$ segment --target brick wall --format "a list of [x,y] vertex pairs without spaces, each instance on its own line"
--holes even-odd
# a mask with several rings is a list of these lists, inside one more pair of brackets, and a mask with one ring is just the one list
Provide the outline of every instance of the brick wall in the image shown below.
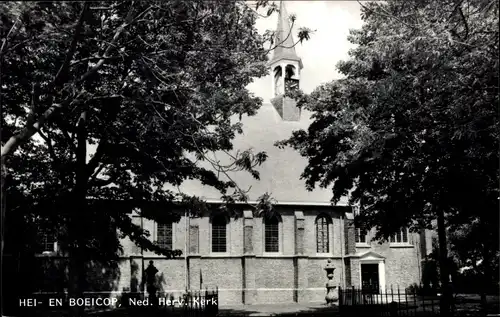
[[[218,287],[219,289],[219,304],[223,305],[238,304],[242,304],[242,273],[241,258],[210,258],[208,259],[200,259],[199,266],[202,272],[203,282],[203,287],[213,288]],[[195,286],[199,285],[199,270],[193,270],[192,275],[192,281]]]
[[288,303],[293,302],[294,275],[293,259],[291,258],[286,259],[280,258],[260,258],[256,260],[256,266],[258,269],[255,279],[255,285],[257,289],[257,297],[256,301],[259,303]]
[[345,219],[344,222],[345,245],[346,254],[353,254],[356,252],[355,231],[354,220],[350,219]]
[[357,253],[360,254],[370,251],[375,252],[384,258],[386,287],[389,288],[392,284],[394,287],[399,286],[403,288],[407,287],[414,283],[419,283],[421,279],[421,256],[422,249],[421,244],[426,242],[421,240],[422,236],[418,233],[409,233],[408,238],[408,243],[402,244],[397,244],[385,243],[381,244],[375,241],[369,241],[375,232],[372,230],[369,234],[367,239],[369,243],[367,247],[357,247]]
[[[282,217],[280,243],[280,253],[271,255],[263,253],[263,244],[264,229],[262,218],[252,216],[252,212],[247,212],[244,217],[233,219],[228,227],[228,254],[218,256],[210,252],[210,221],[208,217],[190,220],[191,225],[198,228],[197,239],[190,234],[190,249],[200,251],[197,255],[189,256],[189,288],[196,289],[200,287],[199,276],[201,270],[203,278],[203,287],[220,287],[220,304],[290,303],[294,301],[305,302],[322,302],[326,293],[325,284],[327,280],[324,268],[327,258],[333,258],[336,269],[334,276],[335,283],[342,286],[344,277],[347,287],[360,285],[360,254],[371,250],[384,257],[386,283],[388,287],[392,284],[405,287],[420,280],[419,262],[421,249],[417,246],[420,240],[417,234],[411,236],[411,245],[396,248],[388,244],[380,245],[374,242],[366,248],[356,248],[353,221],[344,219],[343,225],[340,211],[326,207],[315,207],[280,206],[276,208]],[[185,261],[183,257],[175,260],[167,260],[152,256],[158,269],[163,273],[164,286],[170,289],[185,289]],[[324,211],[332,217],[329,229],[330,239],[330,252],[326,254],[316,254],[316,217]],[[182,218],[174,227],[174,248],[184,250],[185,222]],[[303,256],[297,256],[297,243],[301,236],[296,234],[298,217],[303,219]],[[131,278],[129,261],[129,273],[124,272],[121,276],[121,280],[126,280]],[[349,256],[344,260],[346,271],[342,272],[342,253]],[[146,226],[155,234],[155,225],[147,222]],[[124,250],[132,250],[132,246],[127,246]],[[193,241],[199,244],[193,249]],[[145,253],[145,264],[148,259]],[[243,287],[248,289],[245,293]]]
[[[326,284],[328,280],[324,268],[327,262],[326,259],[317,259],[309,259],[308,264],[307,270],[308,292],[308,298],[310,302],[324,302],[326,294]],[[342,263],[341,259],[334,259],[332,262],[336,269],[334,272],[333,280],[335,284],[341,286],[342,284]]]

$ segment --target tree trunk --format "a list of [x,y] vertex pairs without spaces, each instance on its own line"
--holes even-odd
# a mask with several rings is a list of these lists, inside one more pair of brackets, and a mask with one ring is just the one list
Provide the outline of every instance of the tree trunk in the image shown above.
[[438,228],[439,255],[440,278],[441,288],[440,313],[440,317],[447,317],[451,316],[450,311],[451,297],[452,295],[450,290],[449,279],[448,257],[447,248],[447,241],[445,223],[444,212],[440,207],[437,212]]
[[486,249],[486,247],[483,247],[482,253],[483,263],[482,261],[483,267],[483,287],[480,294],[481,298],[481,311],[485,316],[487,312],[487,297],[486,299],[487,294],[492,288],[493,271],[491,265],[490,257],[489,254],[489,250]]
[[[0,231],[1,233],[1,247],[0,268],[0,272],[3,272],[4,264],[4,250],[5,236],[4,231],[5,233],[6,207],[6,190],[5,183],[7,175],[7,170],[5,166],[5,157],[1,157],[1,198],[0,196],[1,201],[1,225],[2,227]],[[4,302],[4,296],[3,291],[4,287],[0,287],[0,307],[5,307]],[[3,310],[2,311],[2,315],[4,315]]]
[[[85,262],[84,257],[81,256],[82,254],[81,248],[76,247],[69,251],[69,255],[70,259],[69,264],[69,298],[75,298],[73,299],[83,298],[83,290],[85,279]],[[71,307],[70,308],[70,316],[77,317],[84,316],[84,308],[76,305]]]
[[[87,132],[86,127],[87,113],[84,111],[81,115],[78,123],[77,132],[76,174],[76,183],[74,188],[73,199],[70,203],[74,212],[70,215],[68,231],[72,245],[70,248],[70,264],[69,268],[70,280],[70,298],[82,298],[84,290],[86,277],[85,264],[88,257],[86,253],[86,245],[87,239],[86,234],[85,215],[87,204],[86,196],[87,192],[87,182],[88,180],[86,168],[87,148]],[[75,306],[71,308],[71,315],[74,317],[79,317],[84,315],[84,307]]]

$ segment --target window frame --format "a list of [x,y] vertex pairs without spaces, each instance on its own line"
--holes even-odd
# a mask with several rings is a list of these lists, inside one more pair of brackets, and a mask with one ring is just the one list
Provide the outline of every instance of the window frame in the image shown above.
[[[406,227],[402,227],[397,233],[393,235],[389,238],[389,242],[391,246],[413,246],[410,242],[410,233],[408,228]],[[401,241],[398,241],[398,237],[399,239]],[[407,237],[406,238],[406,239],[403,238]]]
[[[223,215],[216,215],[210,218],[210,235],[209,239],[210,249],[210,253],[216,255],[222,255],[229,254],[230,246],[229,241],[229,237],[230,229],[229,231],[230,220],[227,216]],[[222,227],[222,225],[215,224],[213,223],[220,219],[223,219],[225,224],[224,226],[225,228],[224,233],[225,231],[224,240],[224,251],[214,251],[214,226]],[[222,230],[219,232],[223,232]]]
[[175,233],[174,227],[174,223],[172,222],[162,223],[158,223],[157,221],[156,226],[156,244],[161,247],[161,245],[160,240],[161,242],[160,235],[160,226],[169,225],[170,225],[170,249],[166,248],[168,250],[174,250],[174,231]]
[[[333,223],[331,218],[329,215],[322,213],[317,216],[314,223],[316,242],[316,254],[318,255],[322,255],[331,254],[333,250],[332,235],[333,237]],[[321,252],[319,243],[319,230],[318,232],[319,225],[318,221],[324,219],[324,223],[322,225],[323,229],[324,228],[326,224],[326,244],[327,242],[326,252]]]
[[[57,252],[57,240],[54,233],[41,233],[41,238],[40,236],[41,244],[41,248],[40,253],[43,254],[49,254]],[[47,248],[50,244],[52,248]],[[50,241],[49,237],[51,237]]]
[[[361,228],[355,228],[355,242],[358,247],[369,247],[369,232],[371,231]],[[365,239],[361,239],[362,236]]]
[[[262,238],[263,245],[263,254],[268,255],[278,255],[282,254],[283,250],[282,241],[283,241],[282,232],[283,232],[282,225],[282,220],[280,215],[274,215],[270,217],[263,216],[263,240]],[[277,251],[267,251],[267,234],[268,230],[267,226],[271,225],[275,225],[277,230],[273,230],[276,234],[277,242],[276,240]],[[276,223],[268,223],[268,221],[275,219]]]

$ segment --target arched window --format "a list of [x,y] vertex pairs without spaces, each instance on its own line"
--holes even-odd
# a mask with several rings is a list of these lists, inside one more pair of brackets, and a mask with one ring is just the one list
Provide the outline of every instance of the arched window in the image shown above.
[[266,217],[264,221],[265,229],[264,233],[265,237],[265,252],[279,252],[279,224],[280,220],[279,220],[278,216],[274,216],[270,217]]
[[355,238],[355,242],[358,243],[367,243],[367,237],[368,233],[365,229],[357,228],[356,229],[355,234],[356,234]]
[[220,253],[223,252],[227,252],[227,218],[223,215],[216,215],[212,220],[212,252],[216,252]]
[[317,249],[317,253],[330,253],[330,232],[329,224],[331,223],[330,218],[326,215],[319,215],[316,219],[316,235]]
[[278,66],[274,68],[274,82],[275,92],[275,96],[279,96],[279,95],[283,94],[283,88],[284,90],[282,78],[283,71],[281,66]]
[[173,249],[172,244],[173,246],[173,236],[172,223],[170,222],[168,223],[158,223],[157,228],[157,243],[159,247],[169,250]]
[[282,76],[282,67],[280,66],[276,66],[274,69],[274,77],[275,79],[278,78]]
[[290,79],[295,76],[295,73],[296,69],[294,65],[287,65],[285,68],[285,77],[286,79]]
[[408,237],[408,228],[404,228],[406,227],[403,228],[390,238],[390,242],[393,243],[407,243],[409,242]]

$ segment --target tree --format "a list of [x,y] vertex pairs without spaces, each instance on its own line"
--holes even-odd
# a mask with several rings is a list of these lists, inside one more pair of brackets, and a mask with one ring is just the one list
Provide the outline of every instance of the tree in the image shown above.
[[[81,2],[5,3],[0,6],[3,39],[0,51],[2,108],[2,188],[10,198],[7,207],[10,213],[20,212],[59,229],[58,237],[71,259],[72,292],[75,297],[82,291],[84,263],[92,259],[111,259],[119,247],[118,237],[110,238],[111,231],[98,228],[115,228],[144,248],[169,256],[176,254],[162,249],[147,239],[148,232],[132,223],[127,211],[140,206],[142,216],[159,221],[177,220],[180,215],[173,212],[160,212],[158,206],[169,206],[180,213],[200,211],[204,205],[201,199],[165,188],[166,183],[174,187],[187,179],[197,179],[206,185],[217,188],[225,201],[245,200],[244,194],[233,181],[218,176],[227,172],[227,168],[210,159],[209,153],[220,151],[230,153],[235,134],[243,132],[241,123],[231,123],[232,115],[254,114],[262,102],[244,89],[252,80],[267,73],[267,54],[272,47],[264,47],[271,34],[259,35],[254,26],[259,14],[244,2],[222,1],[217,2],[195,1],[143,2]],[[258,178],[254,167],[266,160],[266,154],[244,151],[233,157],[232,170],[248,171]],[[259,0],[258,6],[267,6],[271,15],[275,7]],[[200,168],[199,161],[209,161],[211,168]],[[300,30],[299,41],[308,36],[306,30]]]
[[[302,97],[298,103],[314,112],[313,122],[307,131],[298,131],[288,140],[278,143],[279,146],[292,146],[310,161],[303,174],[308,187],[333,185],[333,200],[337,201],[343,195],[349,195],[352,204],[360,204],[360,214],[356,220],[366,226],[377,228],[377,238],[384,240],[404,225],[414,230],[429,228],[433,219],[437,219],[440,250],[441,277],[444,286],[447,282],[446,265],[447,256],[445,224],[469,222],[474,217],[482,218],[498,211],[498,161],[499,130],[498,117],[498,2],[473,0],[451,1],[392,1],[362,4],[363,28],[350,32],[349,41],[358,46],[350,51],[350,59],[339,63],[338,68],[345,78],[318,87],[311,95]],[[443,306],[447,305],[444,295]],[[446,307],[442,311],[446,316]]]
[[498,292],[498,281],[500,252],[498,239],[499,231],[498,223],[499,219],[498,213],[491,213],[481,217],[477,217],[468,223],[464,224],[453,225],[449,230],[450,254],[461,267],[461,273],[458,281],[461,287],[479,293],[481,296],[483,308],[486,308],[486,295],[489,293],[494,293]]

